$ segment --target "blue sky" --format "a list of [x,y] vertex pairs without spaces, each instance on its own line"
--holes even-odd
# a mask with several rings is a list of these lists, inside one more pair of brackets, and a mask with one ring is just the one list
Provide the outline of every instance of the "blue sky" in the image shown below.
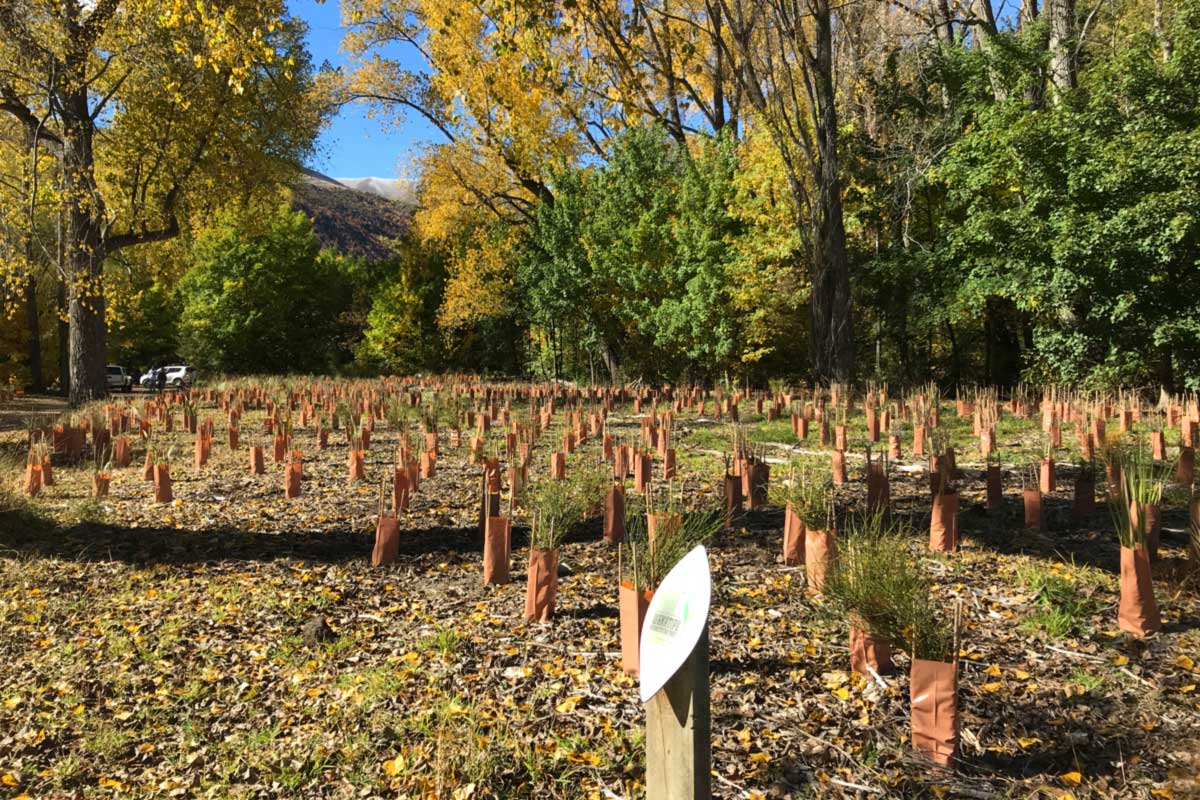
[[[411,114],[399,125],[388,125],[383,119],[369,119],[363,106],[346,106],[329,124],[320,138],[317,154],[310,160],[309,167],[331,177],[396,177],[403,173],[408,177],[407,167],[418,152],[422,143],[440,140],[437,131],[418,115]],[[292,14],[306,21],[309,25],[308,44],[314,66],[319,67],[325,60],[335,66],[346,65],[347,57],[339,51],[343,32],[340,22],[339,0],[327,0],[323,4],[312,0],[290,0],[288,7]],[[397,50],[386,54],[399,59],[407,68],[420,69],[423,64],[421,57],[410,49]]]

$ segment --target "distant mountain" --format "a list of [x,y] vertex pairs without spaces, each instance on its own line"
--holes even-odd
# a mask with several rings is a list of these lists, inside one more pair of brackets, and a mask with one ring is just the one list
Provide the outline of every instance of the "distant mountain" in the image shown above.
[[416,182],[411,180],[371,177],[363,178],[335,178],[334,180],[342,185],[356,190],[374,194],[399,203],[410,206],[416,206]]
[[308,169],[301,169],[302,176],[293,193],[293,205],[312,219],[315,231],[323,245],[347,255],[353,255],[376,261],[390,257],[394,251],[390,243],[407,232],[415,202],[415,189],[410,181],[369,178],[337,180]]

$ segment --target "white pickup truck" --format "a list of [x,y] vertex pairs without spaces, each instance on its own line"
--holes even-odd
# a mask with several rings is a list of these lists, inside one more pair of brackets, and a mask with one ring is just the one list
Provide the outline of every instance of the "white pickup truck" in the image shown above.
[[107,365],[107,387],[110,392],[121,392],[128,393],[132,392],[133,384],[132,377],[125,368],[115,365]]

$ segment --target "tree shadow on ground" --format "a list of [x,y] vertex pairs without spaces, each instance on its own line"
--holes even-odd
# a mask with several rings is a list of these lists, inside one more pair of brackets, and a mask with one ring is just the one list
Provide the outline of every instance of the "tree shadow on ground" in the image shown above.
[[[22,558],[49,558],[79,562],[118,561],[136,564],[194,564],[242,561],[296,560],[323,563],[341,563],[370,558],[375,534],[351,529],[256,531],[226,528],[199,531],[160,527],[129,527],[98,522],[59,524],[20,509],[0,512],[0,556]],[[402,556],[417,556],[435,553],[475,554],[481,552],[482,539],[476,527],[438,527],[419,529],[401,529],[399,550]],[[511,531],[514,548],[528,545],[528,528],[518,527]]]
[[[907,774],[926,787],[937,784],[950,787],[950,796],[995,797],[997,783],[1024,781],[1039,775],[1058,775],[1082,769],[1092,779],[1123,780],[1121,762],[1132,753],[1143,753],[1161,745],[1152,734],[1136,724],[1121,726],[1099,724],[1098,720],[1135,719],[1137,707],[1113,697],[1094,695],[1077,698],[1065,706],[1046,703],[1036,695],[1005,701],[1003,710],[989,705],[985,711],[971,708],[971,698],[959,696],[961,742],[959,756],[950,767],[941,767],[910,750],[895,751],[895,739],[881,745],[891,753],[885,760],[896,758]],[[837,757],[828,753],[811,759],[797,757],[781,760],[776,766],[782,779],[796,785],[815,769],[829,768],[824,759]],[[1014,734],[1036,740],[1025,750],[1004,751],[990,746],[1000,739],[1011,739]],[[906,785],[895,796],[928,796],[916,786]],[[736,672],[755,668],[755,663],[737,664]]]
[[[60,524],[22,508],[0,511],[0,557],[43,558],[85,562],[118,561],[135,564],[196,564],[243,561],[297,560],[317,563],[344,563],[360,559],[369,561],[374,543],[374,533],[342,528],[319,530],[287,529],[269,532],[251,531],[230,527],[199,531],[160,527],[131,527],[98,522]],[[472,557],[482,554],[483,538],[477,526],[405,528],[401,520],[399,551],[402,558],[438,554]],[[571,529],[564,543],[589,543],[603,548],[601,523],[591,521]],[[529,526],[511,527],[511,549],[527,548],[531,542]]]
[[1136,719],[1136,709],[1112,696],[1092,694],[1076,698],[1065,706],[1046,703],[1034,695],[1021,699],[1008,697],[1002,709],[988,706],[988,718],[964,720],[964,726],[985,743],[991,729],[1008,729],[1038,740],[1021,752],[1007,752],[985,748],[983,752],[964,747],[966,754],[958,768],[963,775],[990,778],[1003,777],[1021,781],[1040,774],[1057,775],[1077,770],[1086,764],[1089,777],[1121,778],[1121,761],[1131,753],[1147,752],[1153,738],[1139,725],[1114,726],[1110,724],[1098,724],[1098,720]]
[[760,675],[777,674],[781,671],[785,672],[794,668],[794,663],[778,657],[761,658],[752,656],[744,658],[711,658],[710,663],[710,674],[716,676],[728,674],[751,674]]
[[600,619],[615,619],[619,616],[617,607],[610,604],[600,603],[595,603],[589,606],[577,607],[571,607],[560,610],[556,609],[555,615],[564,618],[595,620]]

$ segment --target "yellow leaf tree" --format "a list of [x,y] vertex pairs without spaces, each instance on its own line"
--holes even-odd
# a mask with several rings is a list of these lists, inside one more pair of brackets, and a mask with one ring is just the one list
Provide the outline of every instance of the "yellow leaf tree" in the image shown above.
[[[495,241],[506,241],[512,227],[532,224],[539,204],[554,204],[553,176],[565,167],[607,161],[614,136],[629,126],[658,121],[681,144],[697,132],[713,133],[737,124],[738,100],[727,49],[720,46],[722,23],[710,5],[693,0],[587,0],[569,5],[530,0],[346,0],[342,6],[343,21],[350,29],[343,46],[358,62],[339,88],[342,101],[369,101],[379,113],[397,117],[419,113],[443,134],[446,142],[428,148],[422,159],[421,207],[414,222],[421,239],[450,248],[465,237],[467,246],[452,261],[442,325],[461,330],[502,306],[503,295],[491,295],[468,303],[464,291],[491,291],[498,282],[510,286],[515,280],[515,257],[497,262]],[[430,67],[427,72],[414,72],[386,54],[399,46],[417,51]],[[500,228],[477,239],[476,228],[498,223]]]
[[33,148],[47,150],[55,159],[64,245],[56,266],[67,288],[70,329],[70,400],[77,405],[105,393],[106,309],[103,268],[108,257],[124,248],[175,237],[191,214],[200,214],[226,199],[249,196],[257,186],[283,178],[313,141],[320,122],[308,92],[311,84],[300,25],[285,19],[281,0],[95,0],[14,0],[0,4],[0,112],[23,129]]

